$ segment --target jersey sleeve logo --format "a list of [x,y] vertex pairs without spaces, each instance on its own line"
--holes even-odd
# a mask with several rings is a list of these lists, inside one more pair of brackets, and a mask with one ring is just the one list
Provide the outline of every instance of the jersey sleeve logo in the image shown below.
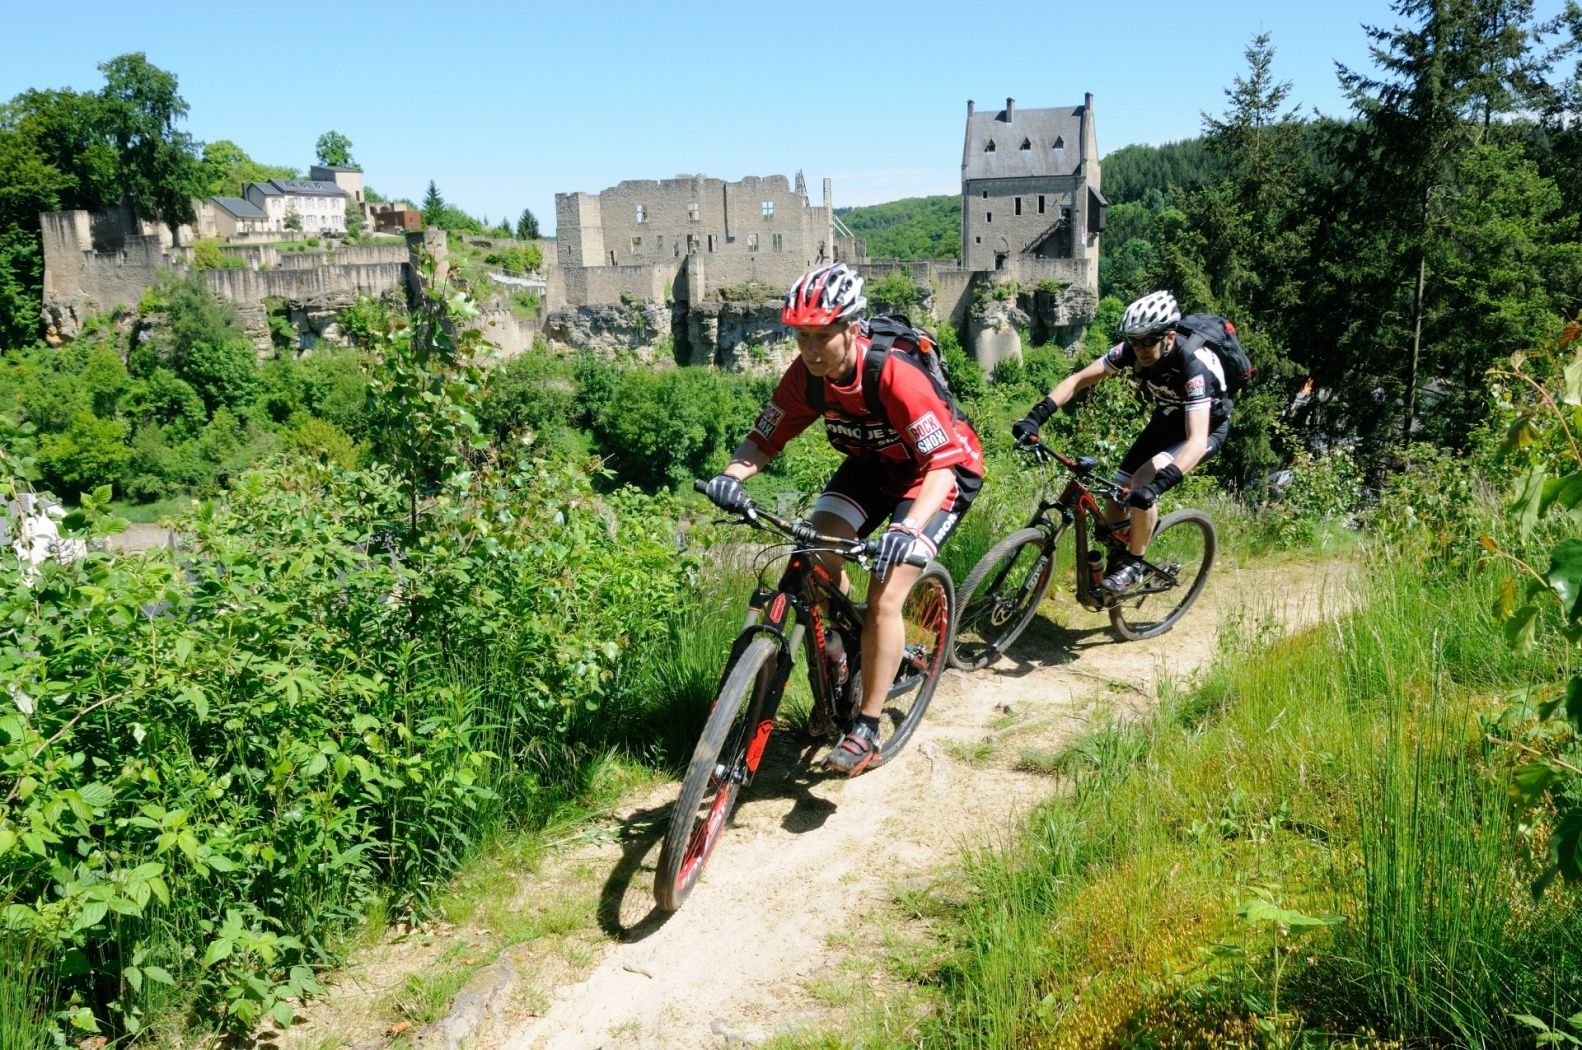
[[929,411],[909,424],[907,429],[919,453],[929,453],[946,444],[950,437],[941,425],[933,412]]
[[771,401],[765,407],[758,419],[754,428],[760,435],[766,439],[772,438],[775,431],[783,420],[785,415],[784,410]]
[[1188,399],[1196,399],[1206,397],[1206,385],[1204,376],[1199,375],[1188,378],[1186,385],[1186,395]]

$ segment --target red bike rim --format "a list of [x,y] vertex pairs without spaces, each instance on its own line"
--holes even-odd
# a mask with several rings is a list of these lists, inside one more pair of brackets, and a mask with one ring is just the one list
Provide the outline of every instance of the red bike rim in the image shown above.
[[736,793],[734,783],[721,784],[716,792],[708,814],[694,831],[689,841],[676,877],[676,888],[683,891],[697,876],[718,838]]

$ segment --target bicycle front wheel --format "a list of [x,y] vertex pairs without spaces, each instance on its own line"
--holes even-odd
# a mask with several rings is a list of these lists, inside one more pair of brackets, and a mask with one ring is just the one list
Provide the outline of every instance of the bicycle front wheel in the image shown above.
[[[902,658],[880,716],[878,752],[867,768],[871,770],[889,761],[904,748],[924,716],[948,660],[954,634],[955,618],[954,587],[949,573],[936,562],[931,562],[910,589],[903,605],[904,640]],[[852,683],[852,697],[862,696],[859,670]]]
[[766,745],[773,724],[762,716],[768,709],[778,663],[779,647],[773,639],[761,635],[750,642],[733,663],[716,698],[685,775],[660,854],[654,885],[655,900],[663,911],[676,911],[689,895],[728,820],[742,786]]
[[1120,596],[1110,608],[1111,624],[1122,639],[1139,640],[1154,637],[1170,630],[1196,600],[1207,580],[1217,550],[1217,535],[1210,518],[1200,511],[1182,508],[1159,520],[1145,557],[1151,568],[1134,592]]
[[1029,527],[1014,533],[994,545],[970,571],[959,592],[956,639],[951,651],[951,665],[965,671],[981,669],[1006,650],[1028,626],[1052,584],[1055,560],[1054,545],[1042,530]]

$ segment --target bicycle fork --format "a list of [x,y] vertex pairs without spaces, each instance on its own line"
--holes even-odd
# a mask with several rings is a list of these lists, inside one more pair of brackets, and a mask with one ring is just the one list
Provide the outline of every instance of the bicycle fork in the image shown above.
[[775,717],[795,661],[794,654],[802,639],[805,627],[795,616],[796,604],[786,592],[759,588],[753,592],[743,623],[715,691],[715,703],[740,654],[758,634],[768,635],[777,643],[777,655],[772,678],[762,693],[749,707],[745,748],[722,751],[721,762],[715,770],[715,777],[722,782],[729,779],[746,786],[750,783],[760,764],[772,732]]

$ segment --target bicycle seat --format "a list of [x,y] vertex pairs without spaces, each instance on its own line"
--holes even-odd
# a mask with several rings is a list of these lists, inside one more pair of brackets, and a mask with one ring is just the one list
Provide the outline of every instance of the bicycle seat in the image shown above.
[[1093,471],[1098,462],[1095,457],[1086,455],[1077,457],[1074,472],[1079,476],[1085,476]]

